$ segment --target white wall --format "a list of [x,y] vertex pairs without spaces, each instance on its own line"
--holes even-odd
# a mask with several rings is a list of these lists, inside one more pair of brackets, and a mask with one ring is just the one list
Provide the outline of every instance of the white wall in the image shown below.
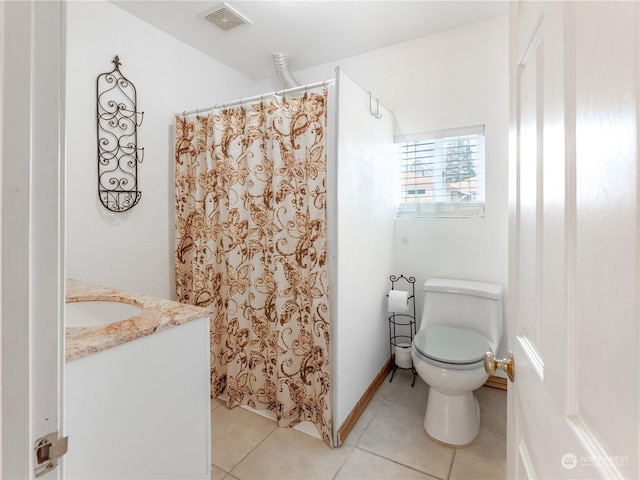
[[[66,236],[67,254],[67,276],[167,298],[174,298],[173,271],[174,254],[173,165],[173,114],[183,110],[209,106],[220,100],[245,96],[255,90],[255,82],[105,1],[74,1],[67,4],[67,95],[66,100],[67,136]],[[96,76],[114,69],[111,60],[118,54],[122,63],[121,71],[137,88],[138,109],[145,112],[144,120],[138,131],[138,145],[145,148],[143,163],[139,164],[139,187],[142,192],[142,201],[127,213],[109,213],[99,202],[97,195]]]
[[[109,3],[100,1],[68,3],[67,115],[68,145],[67,219],[67,276],[173,298],[173,112],[281,88],[271,81],[257,83],[146,24]],[[507,239],[508,17],[501,17],[294,73],[304,83],[335,77],[335,66],[340,66],[357,84],[370,91],[395,115],[395,134],[404,134],[478,124],[486,124],[487,202],[485,219],[420,219],[395,221],[393,273],[416,276],[419,285],[429,276],[447,276],[507,283]],[[116,53],[121,57],[123,73],[137,86],[139,108],[145,111],[145,120],[139,130],[139,145],[145,148],[145,161],[139,166],[142,201],[127,214],[105,215],[106,210],[98,203],[96,189],[95,80],[98,74],[111,70],[111,60]],[[422,297],[418,296],[418,315],[422,308]]]
[[[486,217],[481,219],[404,219],[395,221],[394,273],[416,276],[418,289],[428,276],[439,276],[489,281],[507,285],[508,235],[507,146],[508,138],[508,18],[504,16],[431,36],[359,55],[309,69],[294,72],[296,78],[303,83],[312,82],[334,77],[334,69],[338,65],[352,78],[381,101],[395,116],[395,134],[407,134],[481,124],[486,125]],[[417,309],[419,317],[422,310],[422,297],[418,295]],[[505,353],[506,332],[499,353]],[[273,89],[274,85],[265,85],[265,89]]]
[[330,171],[327,202],[330,229],[334,227],[329,233],[330,278],[334,361],[332,381],[335,387],[334,422],[336,429],[340,427],[389,358],[389,342],[385,295],[390,287],[388,279],[392,272],[393,254],[393,240],[394,192],[387,179],[393,175],[394,166],[386,160],[393,150],[393,115],[385,110],[380,120],[369,114],[367,94],[342,72],[338,77],[337,130],[337,168],[331,169],[336,163],[329,163]]

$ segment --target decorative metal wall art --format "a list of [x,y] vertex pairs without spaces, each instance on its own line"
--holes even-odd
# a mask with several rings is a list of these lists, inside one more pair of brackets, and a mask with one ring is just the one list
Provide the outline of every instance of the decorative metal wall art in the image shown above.
[[121,64],[117,55],[112,59],[115,67],[111,72],[103,73],[97,77],[97,129],[98,151],[98,188],[100,201],[109,211],[122,212],[129,210],[139,202],[142,195],[138,188],[138,163],[143,161],[144,149],[137,146],[137,129],[142,123],[144,112],[137,111],[135,86],[118,70]]

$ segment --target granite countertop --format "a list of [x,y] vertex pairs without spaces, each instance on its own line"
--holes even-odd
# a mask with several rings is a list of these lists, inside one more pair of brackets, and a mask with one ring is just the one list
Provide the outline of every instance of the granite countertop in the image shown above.
[[140,306],[142,310],[138,315],[106,325],[79,327],[69,327],[65,329],[65,358],[67,362],[81,358],[151,334],[177,326],[199,318],[210,317],[212,313],[207,309],[164,299],[103,286],[69,278],[66,282],[66,302],[93,301],[118,301]]

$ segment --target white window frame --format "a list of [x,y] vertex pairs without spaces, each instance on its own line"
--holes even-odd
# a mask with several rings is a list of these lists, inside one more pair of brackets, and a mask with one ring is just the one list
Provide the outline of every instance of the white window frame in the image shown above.
[[[396,136],[393,141],[396,145],[397,183],[396,218],[443,217],[465,218],[476,217],[484,217],[485,213],[485,128],[483,124],[474,126],[407,135]],[[473,189],[470,193],[471,197],[462,197],[454,202],[451,198],[454,193],[445,182],[447,144],[466,137],[470,138],[478,148],[474,151],[476,175],[472,179]],[[421,178],[418,174],[408,175],[408,169],[411,162],[428,170]],[[425,152],[425,149],[433,149],[433,152]]]

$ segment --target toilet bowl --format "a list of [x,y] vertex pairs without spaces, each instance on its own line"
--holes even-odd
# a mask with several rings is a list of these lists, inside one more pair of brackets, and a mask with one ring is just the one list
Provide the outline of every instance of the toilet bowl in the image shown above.
[[483,337],[475,332],[444,326],[431,326],[420,330],[416,336],[412,350],[412,356],[415,368],[419,375],[430,387],[424,423],[425,430],[434,438],[444,443],[458,446],[470,443],[478,433],[480,421],[480,409],[472,391],[482,386],[488,377],[484,369],[483,359],[484,353],[490,350],[489,342]]
[[429,436],[442,443],[455,446],[467,445],[473,441],[479,431],[481,412],[473,391],[483,385],[488,377],[484,369],[484,354],[490,350],[494,354],[502,335],[502,286],[494,284],[447,279],[430,279],[424,284],[425,302],[420,328],[412,343],[411,353],[414,366],[419,376],[430,386],[423,426]]

